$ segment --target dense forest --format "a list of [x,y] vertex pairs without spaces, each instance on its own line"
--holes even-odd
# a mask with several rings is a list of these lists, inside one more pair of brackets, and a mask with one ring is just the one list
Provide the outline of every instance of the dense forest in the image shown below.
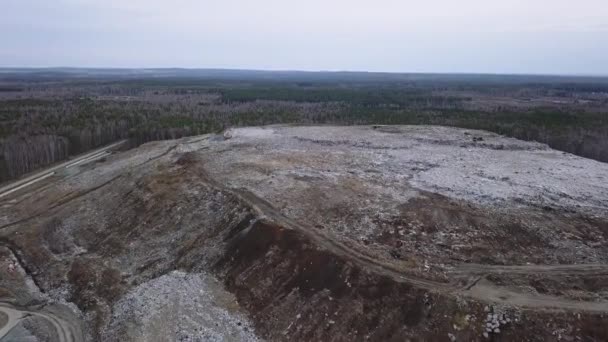
[[149,141],[221,131],[227,127],[284,123],[309,124],[420,124],[446,125],[487,130],[522,139],[544,142],[554,148],[608,163],[608,79],[585,77],[402,74],[268,72],[228,70],[167,70],[2,69],[0,73],[0,182],[12,179],[41,167],[120,139],[128,139],[133,146]]

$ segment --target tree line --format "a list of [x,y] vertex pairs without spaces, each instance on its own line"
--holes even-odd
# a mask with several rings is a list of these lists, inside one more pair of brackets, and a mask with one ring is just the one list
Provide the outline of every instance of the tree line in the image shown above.
[[[0,182],[12,179],[42,167],[121,139],[128,139],[135,145],[154,140],[170,139],[219,131],[232,126],[264,125],[278,123],[317,124],[432,124],[487,130],[522,139],[543,142],[554,148],[602,161],[608,162],[608,110],[596,110],[608,104],[607,99],[594,102],[596,107],[580,104],[538,107],[505,106],[502,102],[488,109],[487,104],[476,109],[476,93],[458,96],[424,88],[418,89],[409,85],[399,88],[383,85],[366,86],[348,85],[320,86],[307,82],[284,85],[252,84],[223,86],[206,82],[203,86],[163,85],[157,82],[150,86],[109,82],[103,84],[14,86],[0,96]],[[442,84],[438,89],[444,91],[447,86]],[[545,86],[538,91],[546,92]]]

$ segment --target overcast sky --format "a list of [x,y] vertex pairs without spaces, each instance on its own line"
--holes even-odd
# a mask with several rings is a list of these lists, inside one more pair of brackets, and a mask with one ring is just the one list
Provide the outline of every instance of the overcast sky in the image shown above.
[[0,0],[0,66],[159,67],[226,68],[309,70],[364,70],[368,71],[589,74],[608,75],[608,0],[297,0]]

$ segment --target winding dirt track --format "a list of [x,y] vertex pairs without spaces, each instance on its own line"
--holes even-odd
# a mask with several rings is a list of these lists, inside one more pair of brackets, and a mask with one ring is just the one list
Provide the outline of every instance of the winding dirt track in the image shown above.
[[456,275],[509,274],[520,275],[539,274],[546,276],[583,276],[587,275],[604,276],[608,276],[608,265],[604,264],[584,264],[562,265],[534,265],[512,266],[494,265],[472,264],[461,264],[449,273]]
[[[550,276],[561,276],[608,275],[608,265],[601,264],[500,266],[471,264],[462,264],[447,272],[454,280],[450,282],[442,282],[425,279],[415,275],[406,268],[386,260],[380,260],[364,250],[347,245],[326,232],[290,218],[284,215],[270,203],[245,189],[230,188],[213,179],[200,163],[195,171],[203,181],[219,191],[233,195],[255,211],[259,220],[264,220],[286,228],[296,230],[311,240],[314,244],[358,265],[363,269],[389,277],[395,281],[405,283],[434,292],[449,295],[466,297],[485,302],[543,310],[569,310],[608,313],[608,302],[577,301],[555,296],[516,292],[507,287],[496,285],[486,280],[485,276],[491,274],[503,274],[526,275],[538,274]],[[26,315],[33,315],[49,321],[57,332],[60,341],[70,342],[83,340],[82,332],[67,320],[62,318],[57,314],[45,309],[17,308],[8,303],[0,303],[0,311],[8,315],[9,321],[4,327],[0,327],[0,339],[12,329]],[[171,154],[182,143],[177,143],[172,147],[152,160],[157,160]],[[457,280],[466,280],[467,286]],[[100,186],[92,186],[92,190]]]
[[20,311],[9,307],[5,307],[0,304],[0,313],[6,314],[6,318],[0,327],[0,340],[11,331],[19,322],[23,317],[24,314]]
[[23,319],[32,316],[41,318],[49,322],[53,327],[57,334],[59,342],[73,342],[84,341],[84,337],[80,329],[52,312],[43,308],[39,310],[16,307],[8,303],[0,302],[0,312],[3,312],[8,315],[9,319],[7,323],[4,327],[0,327],[0,340],[6,335]]
[[595,264],[589,265],[559,265],[551,266],[537,265],[515,266],[471,265],[464,264],[458,266],[452,274],[464,278],[474,279],[473,285],[464,286],[453,283],[445,283],[424,279],[413,275],[396,265],[381,261],[361,251],[344,244],[325,232],[288,218],[266,201],[247,190],[227,188],[211,178],[207,172],[201,167],[199,171],[203,179],[210,185],[221,191],[231,194],[247,204],[256,211],[259,217],[289,229],[297,230],[315,242],[318,246],[333,252],[357,264],[363,268],[390,277],[396,281],[403,282],[432,291],[453,295],[465,296],[481,301],[536,309],[551,310],[572,310],[592,312],[608,312],[608,302],[576,301],[555,296],[527,293],[515,292],[506,287],[496,285],[483,279],[484,275],[495,273],[516,273],[522,275],[528,274],[549,273],[557,275],[608,274],[608,265]]

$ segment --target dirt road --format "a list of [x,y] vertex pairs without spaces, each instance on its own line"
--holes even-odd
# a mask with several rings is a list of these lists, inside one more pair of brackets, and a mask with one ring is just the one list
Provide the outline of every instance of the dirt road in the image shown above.
[[350,247],[336,240],[325,232],[295,221],[283,215],[269,203],[249,191],[242,189],[230,189],[211,179],[206,171],[200,170],[209,183],[221,191],[230,193],[247,203],[263,218],[286,228],[297,230],[315,242],[315,244],[344,257],[358,264],[362,267],[390,277],[396,281],[408,283],[418,287],[441,292],[470,297],[481,301],[532,308],[553,309],[563,309],[596,312],[608,312],[608,301],[596,302],[571,300],[555,296],[517,292],[503,286],[496,285],[479,277],[490,273],[501,272],[513,272],[523,274],[529,274],[541,272],[549,273],[570,274],[590,273],[595,274],[608,272],[608,265],[559,265],[499,266],[462,264],[455,268],[460,276],[467,276],[471,278],[478,276],[473,285],[465,286],[460,286],[454,283],[441,283],[416,277],[394,265],[382,262],[368,255],[364,252]]
[[73,342],[84,341],[84,337],[80,328],[76,325],[71,323],[49,310],[41,309],[37,310],[35,309],[19,308],[7,303],[2,302],[0,305],[0,313],[3,313],[7,315],[6,323],[0,328],[0,340],[6,336],[20,321],[29,317],[36,317],[44,320],[50,323],[57,335],[59,342]]
[[469,264],[461,264],[449,273],[453,275],[471,275],[494,274],[515,274],[519,275],[540,274],[544,276],[566,276],[570,275],[574,276],[593,275],[608,275],[608,265],[602,264],[585,264],[563,265],[517,265],[513,266],[493,265]]
[[[151,143],[114,156],[103,163],[70,172],[67,178],[54,177],[2,200],[5,224],[0,233],[29,267],[32,278],[41,284],[70,284],[72,291],[65,299],[82,309],[87,332],[116,336],[116,341],[128,340],[129,325],[140,326],[145,317],[164,317],[159,308],[146,316],[128,314],[134,305],[162,308],[157,299],[175,288],[162,276],[177,269],[189,278],[189,272],[210,272],[225,286],[269,340],[354,339],[388,340],[387,336],[424,336],[429,340],[443,340],[449,332],[462,340],[476,340],[486,329],[485,315],[506,313],[515,321],[500,332],[510,340],[546,340],[556,329],[544,323],[572,327],[571,336],[595,336],[598,342],[608,335],[594,330],[608,311],[605,288],[608,268],[603,230],[608,222],[603,210],[587,209],[606,198],[604,187],[592,182],[608,174],[608,167],[524,143],[484,134],[484,145],[473,145],[462,131],[431,128],[404,128],[387,133],[369,128],[284,128],[236,130],[228,139],[209,136]],[[70,341],[69,313],[9,307],[1,308],[5,332],[31,312],[50,322],[63,340]],[[108,318],[86,308],[91,299],[106,304],[115,312],[122,307],[128,319],[112,318],[122,329],[99,330],[96,321]],[[168,336],[202,336],[199,330],[164,329]],[[593,181],[576,175],[589,170],[595,168]],[[184,300],[189,300],[199,287],[186,288]],[[523,154],[528,161],[512,166]],[[18,288],[13,282],[5,284],[7,290]],[[140,283],[142,291],[131,292]]]
[[126,139],[121,141],[114,143],[88,153],[76,157],[70,160],[37,172],[23,179],[14,182],[0,188],[0,198],[4,197],[10,194],[26,187],[51,176],[61,169],[68,168],[97,159],[101,158],[106,155],[108,151],[125,143]]

